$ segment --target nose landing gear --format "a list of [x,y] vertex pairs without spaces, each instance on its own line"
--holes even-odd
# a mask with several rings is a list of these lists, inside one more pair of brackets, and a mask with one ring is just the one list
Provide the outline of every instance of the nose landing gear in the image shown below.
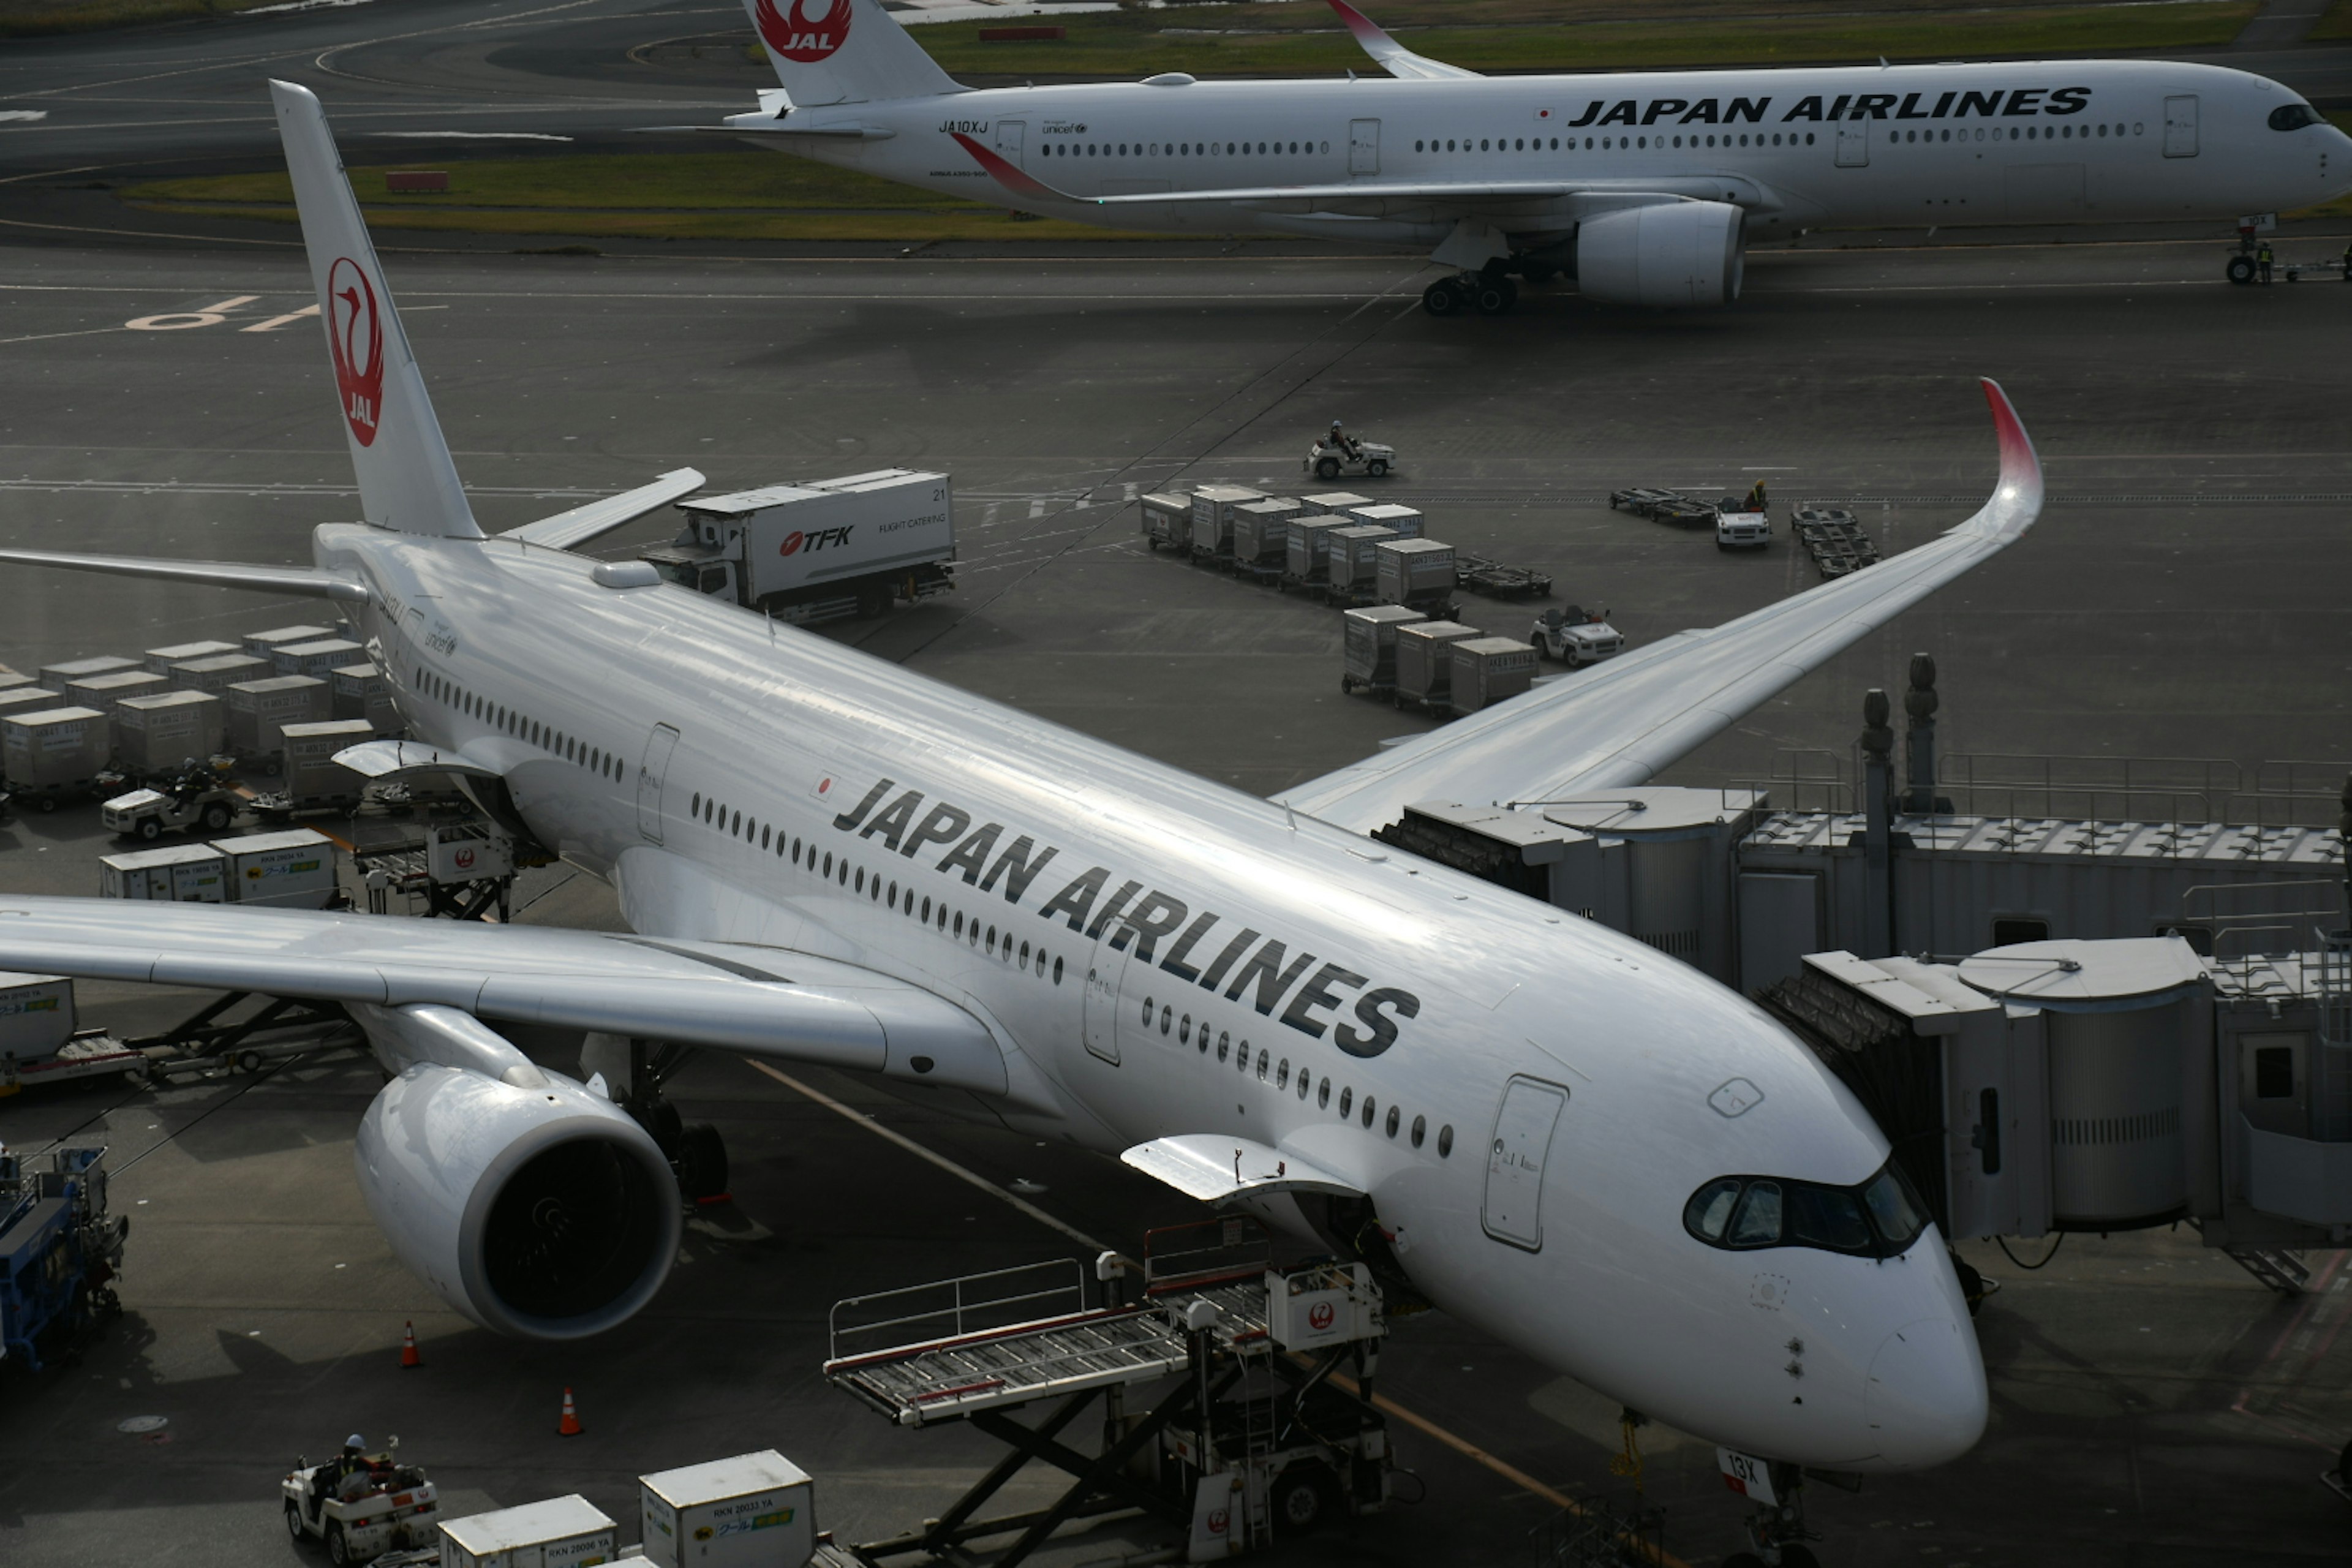
[[1798,1465],[1763,1461],[1719,1448],[1718,1458],[1728,1484],[1759,1506],[1744,1523],[1751,1550],[1727,1556],[1722,1568],[1819,1568],[1818,1559],[1805,1542],[1822,1539],[1805,1525],[1803,1502],[1804,1473]]

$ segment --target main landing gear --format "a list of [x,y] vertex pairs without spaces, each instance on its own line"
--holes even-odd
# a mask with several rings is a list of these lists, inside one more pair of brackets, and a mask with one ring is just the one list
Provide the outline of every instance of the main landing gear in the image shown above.
[[1423,308],[1430,315],[1443,317],[1472,313],[1495,316],[1509,313],[1518,301],[1517,282],[1504,274],[1465,273],[1432,284],[1423,293]]
[[583,1049],[583,1074],[603,1073],[617,1104],[650,1135],[673,1168],[681,1198],[688,1206],[729,1193],[729,1155],[719,1130],[712,1122],[686,1122],[676,1106],[664,1096],[662,1089],[693,1054],[690,1047],[592,1034]]

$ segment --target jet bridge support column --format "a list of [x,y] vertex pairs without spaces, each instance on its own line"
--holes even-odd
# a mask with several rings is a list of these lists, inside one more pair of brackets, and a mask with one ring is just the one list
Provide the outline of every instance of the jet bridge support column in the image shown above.
[[1864,755],[1865,865],[1864,924],[1866,957],[1890,957],[1892,949],[1891,823],[1893,731],[1889,726],[1890,704],[1884,689],[1871,689],[1864,697],[1864,728],[1859,741]]

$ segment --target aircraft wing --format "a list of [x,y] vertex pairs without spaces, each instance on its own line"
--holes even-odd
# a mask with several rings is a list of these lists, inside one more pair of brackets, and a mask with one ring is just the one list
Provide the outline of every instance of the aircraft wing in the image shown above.
[[1403,79],[1426,79],[1478,78],[1482,73],[1433,60],[1406,49],[1347,0],[1329,0],[1330,5],[1365,52],[1392,75]]
[[2000,385],[1983,381],[1999,437],[2001,475],[1995,493],[1975,515],[1934,541],[1712,629],[1692,631],[1519,696],[1276,796],[1282,805],[1336,825],[1368,832],[1398,820],[1409,802],[1430,799],[1501,805],[1638,785],[1906,608],[2012,542],[2034,522],[2043,500],[2043,479],[2032,445]]
[[0,548],[0,561],[119,575],[140,576],[247,589],[263,593],[320,597],[355,603],[365,602],[368,593],[361,584],[311,567],[258,565],[237,563],[99,555]]
[[651,483],[503,531],[500,536],[550,548],[572,550],[612,530],[664,507],[702,487],[706,477],[691,467],[663,473]]
[[442,1005],[488,1019],[588,1029],[899,1076],[998,1094],[1007,1088],[1005,1063],[987,1028],[965,1010],[921,988],[849,963],[748,944],[682,942],[614,933],[313,910],[0,894],[0,969],[383,1005]]

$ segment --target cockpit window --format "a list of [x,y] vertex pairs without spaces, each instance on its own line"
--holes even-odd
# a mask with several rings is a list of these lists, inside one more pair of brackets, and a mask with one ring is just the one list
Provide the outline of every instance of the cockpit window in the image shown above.
[[2274,131],[2287,132],[2323,122],[2323,117],[2308,103],[2296,102],[2281,106],[2271,112],[2268,118],[2268,126]]
[[1726,1175],[1710,1181],[1695,1193],[1685,1206],[1685,1227],[1696,1238],[1712,1246],[1739,1250],[1793,1246],[1877,1258],[1898,1256],[1914,1242],[1928,1223],[1924,1205],[1892,1161],[1868,1181],[1855,1187],[1843,1187],[1779,1178]]

